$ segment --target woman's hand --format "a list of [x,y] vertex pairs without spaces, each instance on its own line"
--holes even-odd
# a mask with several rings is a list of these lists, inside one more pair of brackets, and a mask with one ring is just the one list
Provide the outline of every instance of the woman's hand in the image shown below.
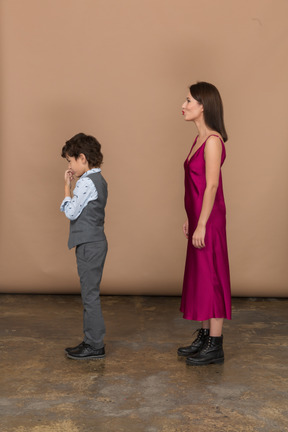
[[188,218],[185,223],[184,223],[182,228],[185,236],[187,240],[188,238],[189,229],[189,225]]
[[199,248],[200,249],[205,247],[205,241],[206,227],[203,225],[198,225],[196,229],[193,234],[192,239],[192,243],[195,248]]

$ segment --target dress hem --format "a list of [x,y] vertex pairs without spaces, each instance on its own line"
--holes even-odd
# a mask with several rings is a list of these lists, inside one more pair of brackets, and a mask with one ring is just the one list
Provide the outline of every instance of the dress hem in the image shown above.
[[[232,316],[211,316],[203,318],[202,317],[200,318],[196,317],[198,318],[192,317],[186,314],[183,314],[183,319],[195,321],[206,321],[214,318],[219,319],[224,319],[231,320],[232,318]],[[179,311],[183,313],[181,310]]]

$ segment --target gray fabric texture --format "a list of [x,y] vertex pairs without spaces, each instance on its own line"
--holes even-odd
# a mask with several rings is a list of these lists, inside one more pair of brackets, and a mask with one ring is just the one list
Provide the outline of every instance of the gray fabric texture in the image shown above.
[[81,287],[81,294],[83,306],[83,322],[84,342],[98,349],[104,347],[105,325],[101,309],[100,290],[100,284],[107,251],[107,243],[106,238],[104,240],[95,242],[84,243],[77,246],[76,251],[77,266]]

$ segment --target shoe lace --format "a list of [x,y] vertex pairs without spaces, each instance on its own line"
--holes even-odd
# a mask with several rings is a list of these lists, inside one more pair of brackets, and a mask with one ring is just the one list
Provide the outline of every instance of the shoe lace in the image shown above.
[[203,328],[198,328],[200,329],[195,330],[193,334],[192,333],[192,337],[197,331],[198,333],[197,337],[194,342],[194,343],[197,342],[199,342],[202,338],[202,337],[204,330]]
[[202,350],[202,353],[204,350],[204,352],[208,350],[211,346],[212,338],[210,337],[208,337],[204,343]]

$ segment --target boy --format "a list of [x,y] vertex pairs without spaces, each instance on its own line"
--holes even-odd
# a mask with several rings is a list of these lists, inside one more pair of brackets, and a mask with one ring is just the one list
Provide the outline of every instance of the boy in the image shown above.
[[[107,251],[107,242],[104,231],[105,206],[107,199],[107,184],[101,173],[100,167],[103,160],[100,143],[94,137],[79,133],[66,142],[62,149],[61,156],[67,159],[69,165],[65,173],[65,197],[60,208],[70,220],[70,231],[68,243],[69,249],[76,247],[76,256],[78,273],[80,278],[82,303],[83,303],[83,324],[84,340],[77,347],[65,349],[68,358],[75,359],[105,358],[105,352],[104,344],[105,326],[101,310],[100,295],[100,284]],[[73,194],[71,194],[71,183],[75,177],[78,178]]]

